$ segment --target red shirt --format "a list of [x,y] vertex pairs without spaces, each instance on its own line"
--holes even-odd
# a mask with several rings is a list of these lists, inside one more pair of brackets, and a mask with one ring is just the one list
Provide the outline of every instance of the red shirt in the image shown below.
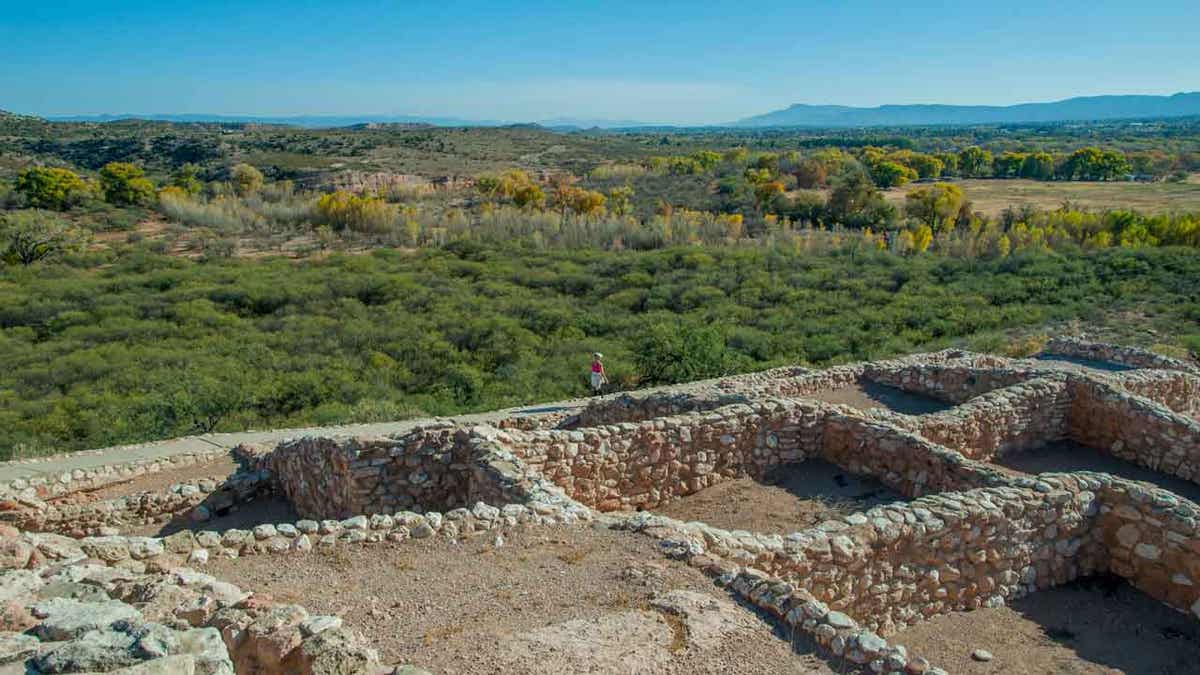
[[598,373],[602,372],[602,364],[598,361],[593,361],[592,366],[592,373]]

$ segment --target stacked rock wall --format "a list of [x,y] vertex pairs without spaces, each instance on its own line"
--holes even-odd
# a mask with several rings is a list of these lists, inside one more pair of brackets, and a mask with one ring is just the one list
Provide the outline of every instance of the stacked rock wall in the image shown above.
[[1070,437],[1077,442],[1108,452],[1117,457],[1161,472],[1200,483],[1200,422],[1171,410],[1146,398],[1131,394],[1122,387],[1092,378],[1074,377],[1070,381],[1071,406],[1068,424]]
[[834,412],[826,417],[819,447],[819,456],[855,474],[873,476],[889,487],[909,497],[917,497],[932,493],[965,490],[981,487],[1006,484],[1002,472],[987,464],[968,460],[961,454],[932,442],[913,432],[885,422],[867,419],[844,412]]
[[1072,337],[1058,337],[1050,339],[1043,349],[1043,354],[1063,356],[1091,361],[1107,362],[1134,368],[1159,369],[1175,370],[1200,375],[1200,366],[1135,347],[1114,345],[1107,343],[1094,342]]
[[798,372],[776,372],[774,377],[765,380],[761,383],[754,385],[757,390],[772,396],[789,397],[802,397],[824,390],[837,389],[855,384],[861,379],[867,366],[861,363],[840,366],[814,371],[802,370]]
[[746,402],[746,397],[735,394],[723,394],[714,390],[710,392],[695,393],[685,392],[657,392],[645,395],[619,394],[590,403],[564,423],[564,428],[584,428],[631,422],[678,415],[690,412],[709,410],[727,405]]
[[751,405],[733,405],[714,410],[639,422],[582,429],[509,434],[508,447],[531,468],[561,488],[571,498],[602,511],[653,508],[726,479],[746,476],[761,477],[768,468],[782,463],[802,461],[805,456],[802,448],[817,448],[815,430],[822,415],[820,404],[797,401],[768,400]]
[[957,450],[969,458],[992,459],[1010,452],[1032,449],[1065,438],[1067,415],[1071,407],[1067,383],[1061,379],[1039,378],[981,394],[947,411],[915,417],[915,430],[931,441]]
[[193,514],[198,521],[236,504],[252,500],[271,491],[270,475],[266,471],[239,472],[223,482],[207,479],[195,480],[175,485],[164,491],[140,492],[118,498],[78,504],[46,502],[28,503],[27,508],[0,511],[0,522],[7,522],[26,532],[53,532],[77,537],[99,534],[108,529],[137,524],[147,524]]
[[1145,397],[1162,404],[1176,412],[1196,418],[1200,418],[1200,376],[1172,370],[1140,370],[1123,375],[1118,382],[1124,388],[1134,394]]
[[[93,490],[112,484],[130,480],[141,476],[210,462],[227,455],[229,451],[222,449],[183,453],[162,458],[144,459],[83,469],[76,469],[51,475],[17,479],[6,483],[0,483],[0,499],[29,499],[44,500],[79,491]],[[25,460],[19,463],[36,465],[40,462],[54,457],[49,456],[31,460]]]
[[1106,474],[1093,474],[1089,477],[1101,486],[1096,490],[1103,508],[1096,528],[1108,554],[1110,572],[1127,579],[1146,594],[1183,611],[1189,611],[1200,619],[1200,507],[1169,492],[1136,482],[1115,478]]
[[922,395],[950,404],[961,404],[975,397],[1003,388],[1018,384],[1038,376],[1038,372],[1027,369],[1011,367],[994,357],[948,360],[943,362],[892,365],[886,362],[868,367],[863,374],[869,380],[898,388],[911,393]]
[[343,518],[362,513],[392,513],[417,507],[449,510],[469,503],[471,473],[467,461],[466,431],[444,425],[420,428],[398,437],[373,437],[338,439],[306,437],[282,443],[262,461],[299,515],[317,518]]
[[909,504],[897,503],[787,537],[782,552],[766,563],[764,570],[805,589],[832,608],[860,618],[873,629],[884,633],[936,614],[1000,604],[1006,599],[1065,582],[1104,568],[1104,558],[1093,537],[1090,522],[1096,511],[1095,494],[1057,490],[1046,493],[1004,487],[925,497]]

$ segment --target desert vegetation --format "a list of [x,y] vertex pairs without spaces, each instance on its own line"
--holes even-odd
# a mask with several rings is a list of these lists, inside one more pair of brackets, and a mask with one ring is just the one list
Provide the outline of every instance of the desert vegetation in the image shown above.
[[[559,133],[534,128],[456,129],[391,125],[313,131],[270,126],[148,123],[70,124],[10,116],[0,118],[0,336],[10,365],[0,377],[0,448],[11,454],[34,454],[215,430],[373,420],[484,409],[583,394],[587,353],[607,353],[611,378],[617,387],[667,383],[788,363],[825,364],[961,343],[1015,352],[1047,322],[1079,321],[1102,326],[1124,311],[1156,333],[1136,337],[1179,355],[1200,347],[1200,311],[1194,285],[1200,229],[1194,182],[1172,182],[1196,169],[1199,132],[1187,121],[1135,133],[1114,125],[1095,135],[1068,128],[805,132],[783,130]],[[1108,203],[1004,202],[1004,186],[1071,186],[1119,196]],[[1138,189],[1161,192],[1166,185],[1175,192],[1123,206]],[[972,195],[986,190],[987,209],[976,208]]]
[[659,251],[546,251],[532,247],[455,242],[416,253],[388,250],[299,262],[279,258],[193,261],[137,249],[98,265],[100,254],[71,254],[59,263],[7,266],[0,278],[0,333],[8,366],[0,376],[0,444],[9,452],[58,451],[215,430],[385,419],[483,409],[582,395],[588,353],[602,350],[616,386],[678,381],[790,363],[827,364],[966,342],[995,350],[1008,344],[1008,332],[1073,320],[1096,322],[1123,310],[1143,316],[1139,328],[1157,327],[1180,346],[1200,347],[1200,306],[1194,286],[1200,258],[1184,248],[1116,249],[1067,255],[1033,251],[984,261],[937,255],[900,256],[866,247],[804,250],[791,247],[675,247]]

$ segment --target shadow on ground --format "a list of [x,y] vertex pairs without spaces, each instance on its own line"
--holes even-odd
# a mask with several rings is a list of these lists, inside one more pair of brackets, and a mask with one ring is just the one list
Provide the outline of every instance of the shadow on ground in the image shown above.
[[1040,354],[1035,357],[1036,360],[1048,362],[1057,362],[1105,372],[1121,372],[1135,369],[1134,367],[1107,361],[1100,361],[1080,358],[1062,355],[1046,354]]
[[1042,448],[1010,453],[995,460],[995,464],[1032,475],[1049,472],[1091,471],[1107,473],[1132,480],[1147,482],[1200,504],[1200,485],[1144,467],[1112,456],[1099,450],[1070,441],[1060,441],[1048,444]]

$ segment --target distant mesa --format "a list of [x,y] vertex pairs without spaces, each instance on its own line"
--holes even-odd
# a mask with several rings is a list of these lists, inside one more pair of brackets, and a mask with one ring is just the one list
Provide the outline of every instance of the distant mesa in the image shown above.
[[786,127],[790,126],[823,127],[912,126],[1029,123],[1164,118],[1200,116],[1200,91],[1163,96],[1143,95],[1109,95],[1071,98],[1053,102],[1029,103],[1006,106],[963,106],[934,104],[886,105],[875,107],[861,107],[795,104],[785,109],[743,119],[730,125],[740,127]]

